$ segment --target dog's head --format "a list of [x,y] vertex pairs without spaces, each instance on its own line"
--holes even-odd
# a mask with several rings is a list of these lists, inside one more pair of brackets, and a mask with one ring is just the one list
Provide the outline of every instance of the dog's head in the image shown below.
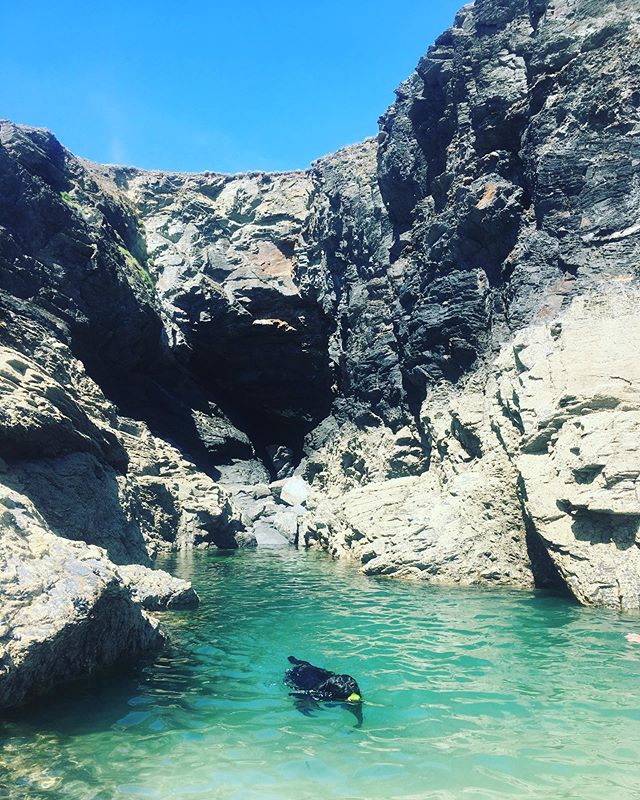
[[352,702],[357,702],[361,700],[361,691],[355,679],[351,676],[343,674],[337,674],[331,676],[318,687],[321,692],[329,694],[336,700],[346,700]]

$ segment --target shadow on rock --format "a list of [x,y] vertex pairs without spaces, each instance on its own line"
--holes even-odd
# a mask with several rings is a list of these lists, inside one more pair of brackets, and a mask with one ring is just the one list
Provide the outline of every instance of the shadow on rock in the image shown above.
[[137,563],[148,564],[149,560],[143,535],[137,522],[125,512],[126,497],[121,496],[116,473],[109,467],[99,462],[93,455],[85,453],[71,453],[57,458],[17,462],[3,478],[5,483],[18,491],[25,491],[52,532],[64,538],[87,542],[104,548],[113,562],[119,564]]

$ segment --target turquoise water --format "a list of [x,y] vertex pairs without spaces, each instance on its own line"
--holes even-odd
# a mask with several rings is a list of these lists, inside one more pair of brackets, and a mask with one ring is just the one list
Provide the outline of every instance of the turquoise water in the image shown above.
[[[625,642],[624,632],[640,628],[640,620],[575,606],[560,598],[536,593],[438,588],[366,577],[319,554],[277,550],[260,552],[172,557],[162,565],[194,582],[203,600],[197,611],[162,615],[172,644],[156,661],[124,674],[62,692],[0,728],[3,746],[0,761],[0,797],[40,800],[251,798],[368,798],[553,798],[636,798],[640,796],[640,649]],[[365,696],[362,727],[346,707],[317,707],[309,717],[296,708],[281,680],[289,653],[356,676]]]

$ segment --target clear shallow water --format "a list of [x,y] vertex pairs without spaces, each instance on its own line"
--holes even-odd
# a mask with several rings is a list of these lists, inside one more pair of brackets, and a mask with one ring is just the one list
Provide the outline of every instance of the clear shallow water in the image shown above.
[[[627,644],[623,633],[640,627],[640,620],[578,607],[548,595],[510,591],[454,590],[365,577],[318,554],[276,550],[255,553],[201,554],[171,557],[161,565],[195,583],[203,602],[197,611],[162,615],[172,644],[156,661],[128,673],[63,692],[0,726],[0,797],[40,800],[251,798],[368,798],[475,798],[636,798],[640,796],[640,647]],[[289,653],[356,676],[365,696],[363,727],[345,707],[321,707],[308,717],[298,711],[281,681]]]

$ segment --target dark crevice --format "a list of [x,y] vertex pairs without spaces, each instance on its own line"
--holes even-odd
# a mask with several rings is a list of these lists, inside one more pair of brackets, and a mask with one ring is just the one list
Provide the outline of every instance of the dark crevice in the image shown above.
[[526,489],[522,476],[518,475],[517,491],[520,502],[523,522],[525,530],[526,543],[527,551],[536,588],[548,589],[565,597],[575,599],[550,556],[546,547],[535,527],[526,507]]

